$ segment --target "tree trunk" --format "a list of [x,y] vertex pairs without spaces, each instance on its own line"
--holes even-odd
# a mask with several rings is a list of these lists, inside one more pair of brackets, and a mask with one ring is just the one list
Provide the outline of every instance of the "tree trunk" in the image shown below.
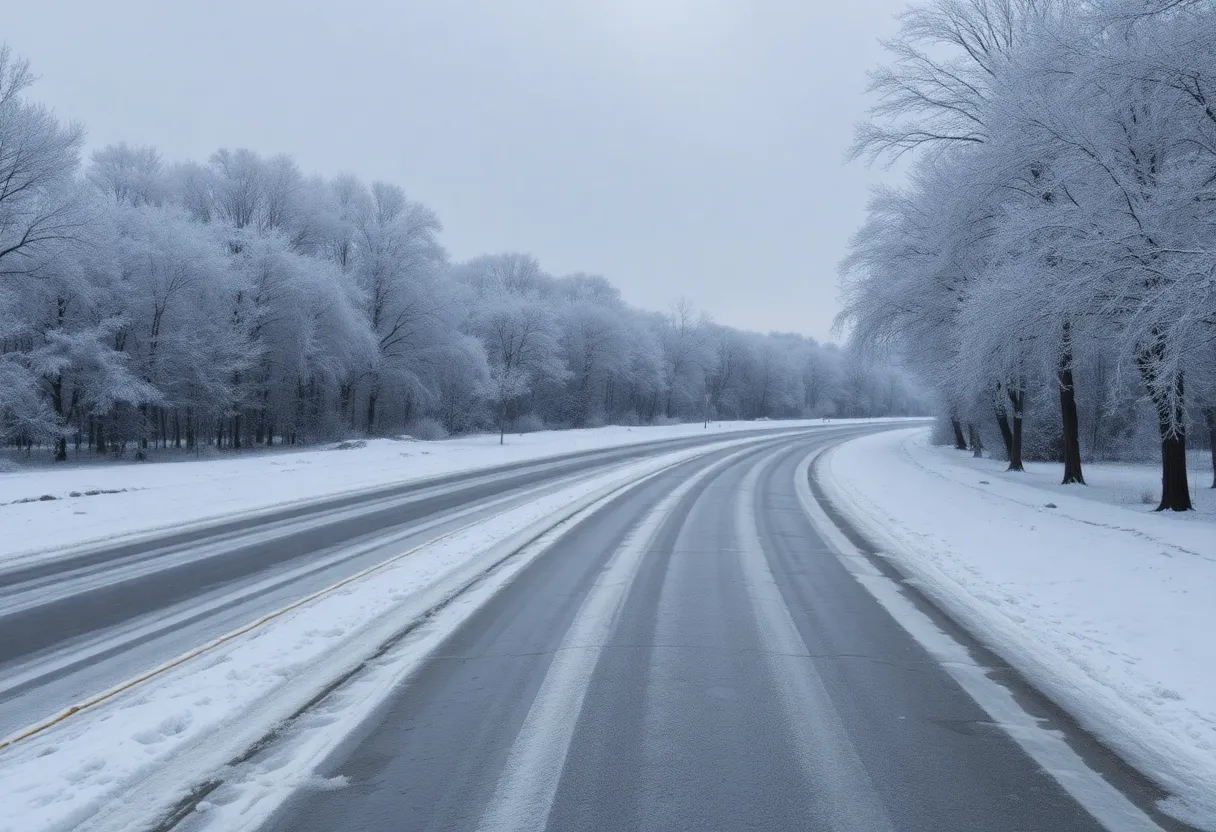
[[1192,508],[1187,477],[1185,437],[1185,415],[1184,380],[1181,372],[1168,377],[1172,391],[1162,390],[1160,370],[1166,351],[1165,337],[1154,331],[1154,342],[1142,349],[1139,358],[1139,369],[1157,413],[1161,446],[1162,474],[1162,496],[1157,511],[1186,511]]
[[1216,407],[1210,407],[1204,409],[1205,421],[1208,429],[1210,450],[1213,472],[1213,483],[1212,488],[1216,489]]
[[376,419],[377,391],[373,389],[369,394],[366,415],[366,432],[369,436],[373,435]]
[[233,419],[232,429],[231,432],[232,446],[234,450],[239,450],[242,446],[241,434],[242,426],[242,416],[239,409]]
[[952,415],[951,420],[951,424],[953,431],[957,450],[967,450],[967,445],[960,420]]
[[1013,439],[1012,432],[1007,415],[1001,407],[996,408],[996,418],[1006,452],[1007,459],[1012,457],[1012,447]]
[[1178,374],[1175,380],[1176,397],[1171,414],[1170,403],[1157,394],[1153,396],[1158,410],[1162,452],[1162,499],[1156,511],[1186,511],[1192,508],[1188,485],[1183,397],[1184,391],[1182,375]]
[[978,429],[974,423],[968,423],[968,432],[970,441],[970,445],[974,458],[982,458],[982,441]]
[[1007,393],[1013,409],[1012,435],[1011,435],[1008,471],[1024,471],[1022,456],[1023,418],[1023,409],[1025,401],[1025,390],[1020,388],[1015,390],[1007,388]]
[[1170,433],[1167,423],[1160,426],[1162,437],[1162,499],[1156,511],[1170,510],[1177,511],[1186,511],[1192,508],[1187,477],[1185,439],[1185,430],[1180,428]]
[[[62,432],[64,428],[63,421],[63,398],[62,393],[63,387],[62,374],[57,374],[51,382],[52,401],[54,409],[60,423],[59,427]],[[58,462],[66,462],[68,458],[67,453],[67,438],[65,432],[55,439],[55,447],[54,460]]]
[[1064,472],[1062,484],[1084,484],[1079,441],[1079,421],[1075,396],[1075,387],[1072,366],[1072,356],[1069,325],[1065,322],[1063,348],[1058,375],[1061,422],[1063,442]]

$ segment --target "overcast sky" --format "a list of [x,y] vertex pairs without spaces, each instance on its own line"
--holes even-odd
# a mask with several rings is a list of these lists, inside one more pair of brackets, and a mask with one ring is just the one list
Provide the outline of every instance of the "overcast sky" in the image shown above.
[[163,0],[41,0],[7,5],[2,36],[41,76],[33,94],[64,116],[87,124],[91,148],[118,141],[155,145],[168,160],[203,159],[219,146],[291,153],[305,171],[390,180],[435,209],[446,227],[443,239],[455,259],[504,250],[531,251],[551,273],[604,273],[635,305],[662,310],[684,295],[720,322],[761,331],[782,330],[827,337],[837,305],[836,264],[861,216],[868,186],[883,175],[842,161],[854,122],[864,113],[865,72],[883,58],[877,39],[890,35],[905,0],[297,0],[174,2]]

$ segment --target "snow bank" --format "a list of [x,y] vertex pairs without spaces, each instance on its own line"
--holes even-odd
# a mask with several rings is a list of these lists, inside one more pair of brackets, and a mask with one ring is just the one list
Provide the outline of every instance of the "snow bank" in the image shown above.
[[140,533],[171,529],[341,494],[583,451],[614,448],[662,440],[732,434],[742,431],[824,425],[820,420],[800,422],[722,422],[654,427],[617,427],[511,435],[502,447],[496,434],[424,443],[405,439],[377,439],[306,450],[164,464],[121,463],[18,470],[0,474],[0,526],[5,530],[0,545],[0,563]]
[[1086,472],[1094,487],[1054,487],[1049,471],[1036,468],[1026,477],[1001,474],[1003,464],[928,445],[926,429],[876,434],[846,443],[825,455],[823,484],[833,502],[889,556],[913,582],[1098,737],[1175,795],[1161,808],[1205,829],[1216,829],[1216,617],[1216,526],[1211,514],[1163,515],[1121,495],[1138,491],[1150,469],[1133,466],[1090,466]]

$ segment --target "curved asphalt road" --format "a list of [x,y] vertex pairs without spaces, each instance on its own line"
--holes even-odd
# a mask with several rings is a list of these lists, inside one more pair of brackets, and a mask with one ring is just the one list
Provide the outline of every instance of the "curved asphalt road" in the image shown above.
[[[781,433],[774,430],[708,435],[588,452],[400,485],[138,541],[103,547],[0,571],[0,738],[294,600],[451,529],[607,468],[657,454],[721,440]],[[814,430],[856,432],[856,426]]]
[[[276,832],[492,830],[863,830],[1092,832],[1103,828],[1015,743],[845,569],[809,523],[793,487],[796,466],[820,439],[806,438],[693,460],[641,484],[576,526],[453,634],[445,646],[317,771],[337,787],[298,790],[265,828]],[[204,827],[206,815],[194,815],[182,828]]]

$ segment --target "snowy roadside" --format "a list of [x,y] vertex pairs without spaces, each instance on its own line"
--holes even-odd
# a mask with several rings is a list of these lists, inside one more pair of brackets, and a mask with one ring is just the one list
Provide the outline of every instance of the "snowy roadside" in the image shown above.
[[[745,445],[753,440],[735,438],[627,464],[477,523],[412,552],[388,566],[315,599],[163,673],[0,751],[0,831],[77,829],[84,823],[102,828],[129,828],[131,812],[167,811],[194,783],[199,783],[376,652],[389,639],[457,595],[521,546],[525,548],[490,582],[500,586],[546,547],[545,533],[619,489],[675,463],[719,449]],[[160,806],[114,800],[115,796],[151,777],[168,786],[151,790]],[[483,591],[479,602],[460,595],[466,617],[489,596]]]
[[[507,437],[507,445],[499,446],[497,436],[479,436],[431,442],[376,439],[346,450],[314,449],[304,451],[165,464],[110,464],[0,472],[0,525],[5,530],[0,546],[0,564],[78,546],[106,542],[133,535],[186,527],[344,494],[517,463],[536,461],[582,451],[603,450],[665,440],[729,435],[735,432],[825,426],[819,419],[806,421],[728,422],[650,427],[610,427],[582,430],[541,432]],[[870,420],[836,420],[834,426]]]
[[1216,652],[1210,639],[1216,623],[1216,523],[1201,514],[1182,517],[1154,514],[1146,507],[1111,504],[1142,474],[1128,467],[1105,486],[1102,466],[1087,471],[1096,489],[1050,487],[1047,477],[999,477],[1000,465],[992,460],[972,460],[956,451],[929,446],[926,429],[885,432],[848,442],[826,453],[821,482],[831,501],[918,587],[1110,747],[1175,795],[1161,808],[1203,829],[1216,829]]
[[[1064,496],[1075,497],[1122,507],[1134,513],[1152,515],[1159,501],[1161,485],[1161,470],[1157,463],[1085,463],[1083,471],[1087,484],[1084,488],[1060,484],[1062,465],[1058,463],[1026,462],[1024,472],[1007,472],[1005,462],[988,458],[975,459],[970,452],[962,452],[949,448],[936,448],[932,457],[939,462],[948,462],[952,469],[967,469],[975,476],[964,481],[978,486],[978,480],[1002,480],[1015,484],[1029,485]],[[1192,451],[1188,458],[1188,476],[1194,512],[1169,515],[1161,527],[1172,528],[1181,522],[1216,522],[1216,489],[1209,488],[1213,479],[1210,458],[1206,450]],[[1055,498],[1051,495],[1034,493],[1039,505]]]

